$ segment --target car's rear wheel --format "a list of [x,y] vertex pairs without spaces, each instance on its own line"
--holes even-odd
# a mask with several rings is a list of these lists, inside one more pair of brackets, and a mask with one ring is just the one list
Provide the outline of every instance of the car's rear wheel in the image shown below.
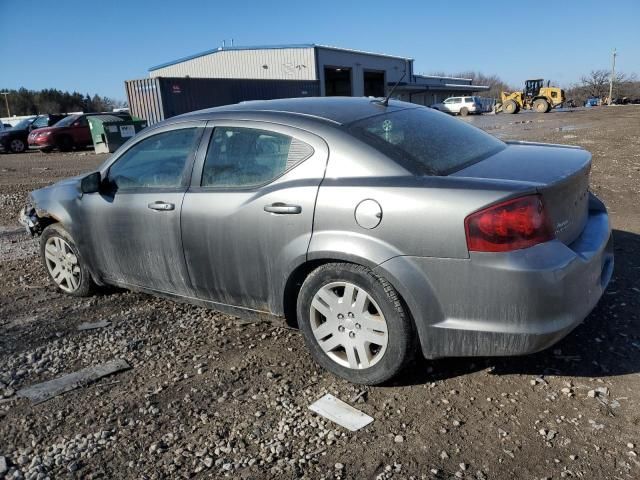
[[462,107],[464,108],[461,108],[460,112],[459,112],[461,116],[465,116],[465,117],[469,114],[469,110],[466,107]]
[[382,383],[397,375],[416,353],[416,336],[412,321],[407,314],[394,288],[384,279],[363,266],[343,263],[332,263],[321,266],[310,274],[303,283],[298,299],[297,312],[300,327],[313,358],[327,370],[351,382],[370,385]]
[[60,224],[52,224],[45,228],[40,239],[40,249],[41,257],[50,278],[59,289],[65,293],[75,296],[89,296],[95,285],[73,239],[67,231]]
[[21,153],[25,151],[26,147],[26,146],[23,140],[17,138],[10,140],[9,147],[11,152],[14,153]]

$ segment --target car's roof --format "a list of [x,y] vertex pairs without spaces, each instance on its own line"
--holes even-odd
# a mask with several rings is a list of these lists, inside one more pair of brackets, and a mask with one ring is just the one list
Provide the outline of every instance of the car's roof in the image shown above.
[[337,124],[347,124],[373,115],[410,108],[416,108],[420,106],[414,104],[392,100],[388,102],[388,106],[383,106],[380,99],[364,97],[308,97],[306,98],[297,98],[270,100],[247,101],[236,104],[202,110],[182,115],[173,118],[177,119],[217,117],[221,114],[237,113],[239,114],[276,112],[280,115],[303,116]]

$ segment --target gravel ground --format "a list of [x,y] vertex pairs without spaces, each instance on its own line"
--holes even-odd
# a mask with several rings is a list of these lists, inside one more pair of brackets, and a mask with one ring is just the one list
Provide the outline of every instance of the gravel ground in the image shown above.
[[[640,479],[640,298],[640,107],[628,106],[546,114],[492,115],[464,119],[502,138],[582,145],[593,153],[592,188],[609,206],[615,231],[616,270],[611,285],[596,309],[579,328],[552,349],[527,357],[422,360],[390,386],[362,388],[332,377],[312,363],[299,332],[278,323],[250,323],[197,307],[119,290],[106,290],[88,300],[61,296],[47,281],[34,244],[15,224],[15,214],[29,191],[61,178],[89,170],[105,159],[92,153],[0,155],[0,322],[0,478],[303,478],[460,478],[493,479],[591,478]],[[35,406],[15,394],[20,388],[120,357],[133,367]],[[375,418],[373,423],[354,434],[311,413],[307,405],[329,392]],[[79,332],[80,323],[109,320],[109,327]]]

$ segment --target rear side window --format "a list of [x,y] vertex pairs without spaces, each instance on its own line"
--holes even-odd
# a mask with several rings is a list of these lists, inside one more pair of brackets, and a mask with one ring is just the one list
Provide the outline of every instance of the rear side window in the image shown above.
[[505,148],[505,144],[501,141],[477,128],[469,125],[455,118],[447,116],[426,108],[412,108],[369,117],[350,124],[348,128],[351,134],[378,150],[411,172],[417,175],[446,175],[485,158]]
[[465,103],[473,103],[474,101],[475,100],[471,97],[467,97],[469,98],[465,98]]
[[242,188],[251,187],[267,183],[278,177],[313,154],[313,148],[307,144],[289,136],[264,130],[236,127],[216,127],[212,136],[205,161],[201,183],[202,187],[237,187]]

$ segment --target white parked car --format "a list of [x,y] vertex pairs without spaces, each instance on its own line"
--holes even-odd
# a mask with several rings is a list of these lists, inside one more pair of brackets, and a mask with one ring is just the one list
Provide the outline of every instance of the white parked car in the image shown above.
[[481,101],[480,97],[472,96],[461,96],[459,97],[450,97],[446,99],[441,103],[437,103],[431,106],[431,108],[447,113],[465,116],[469,114],[481,114],[485,110]]

